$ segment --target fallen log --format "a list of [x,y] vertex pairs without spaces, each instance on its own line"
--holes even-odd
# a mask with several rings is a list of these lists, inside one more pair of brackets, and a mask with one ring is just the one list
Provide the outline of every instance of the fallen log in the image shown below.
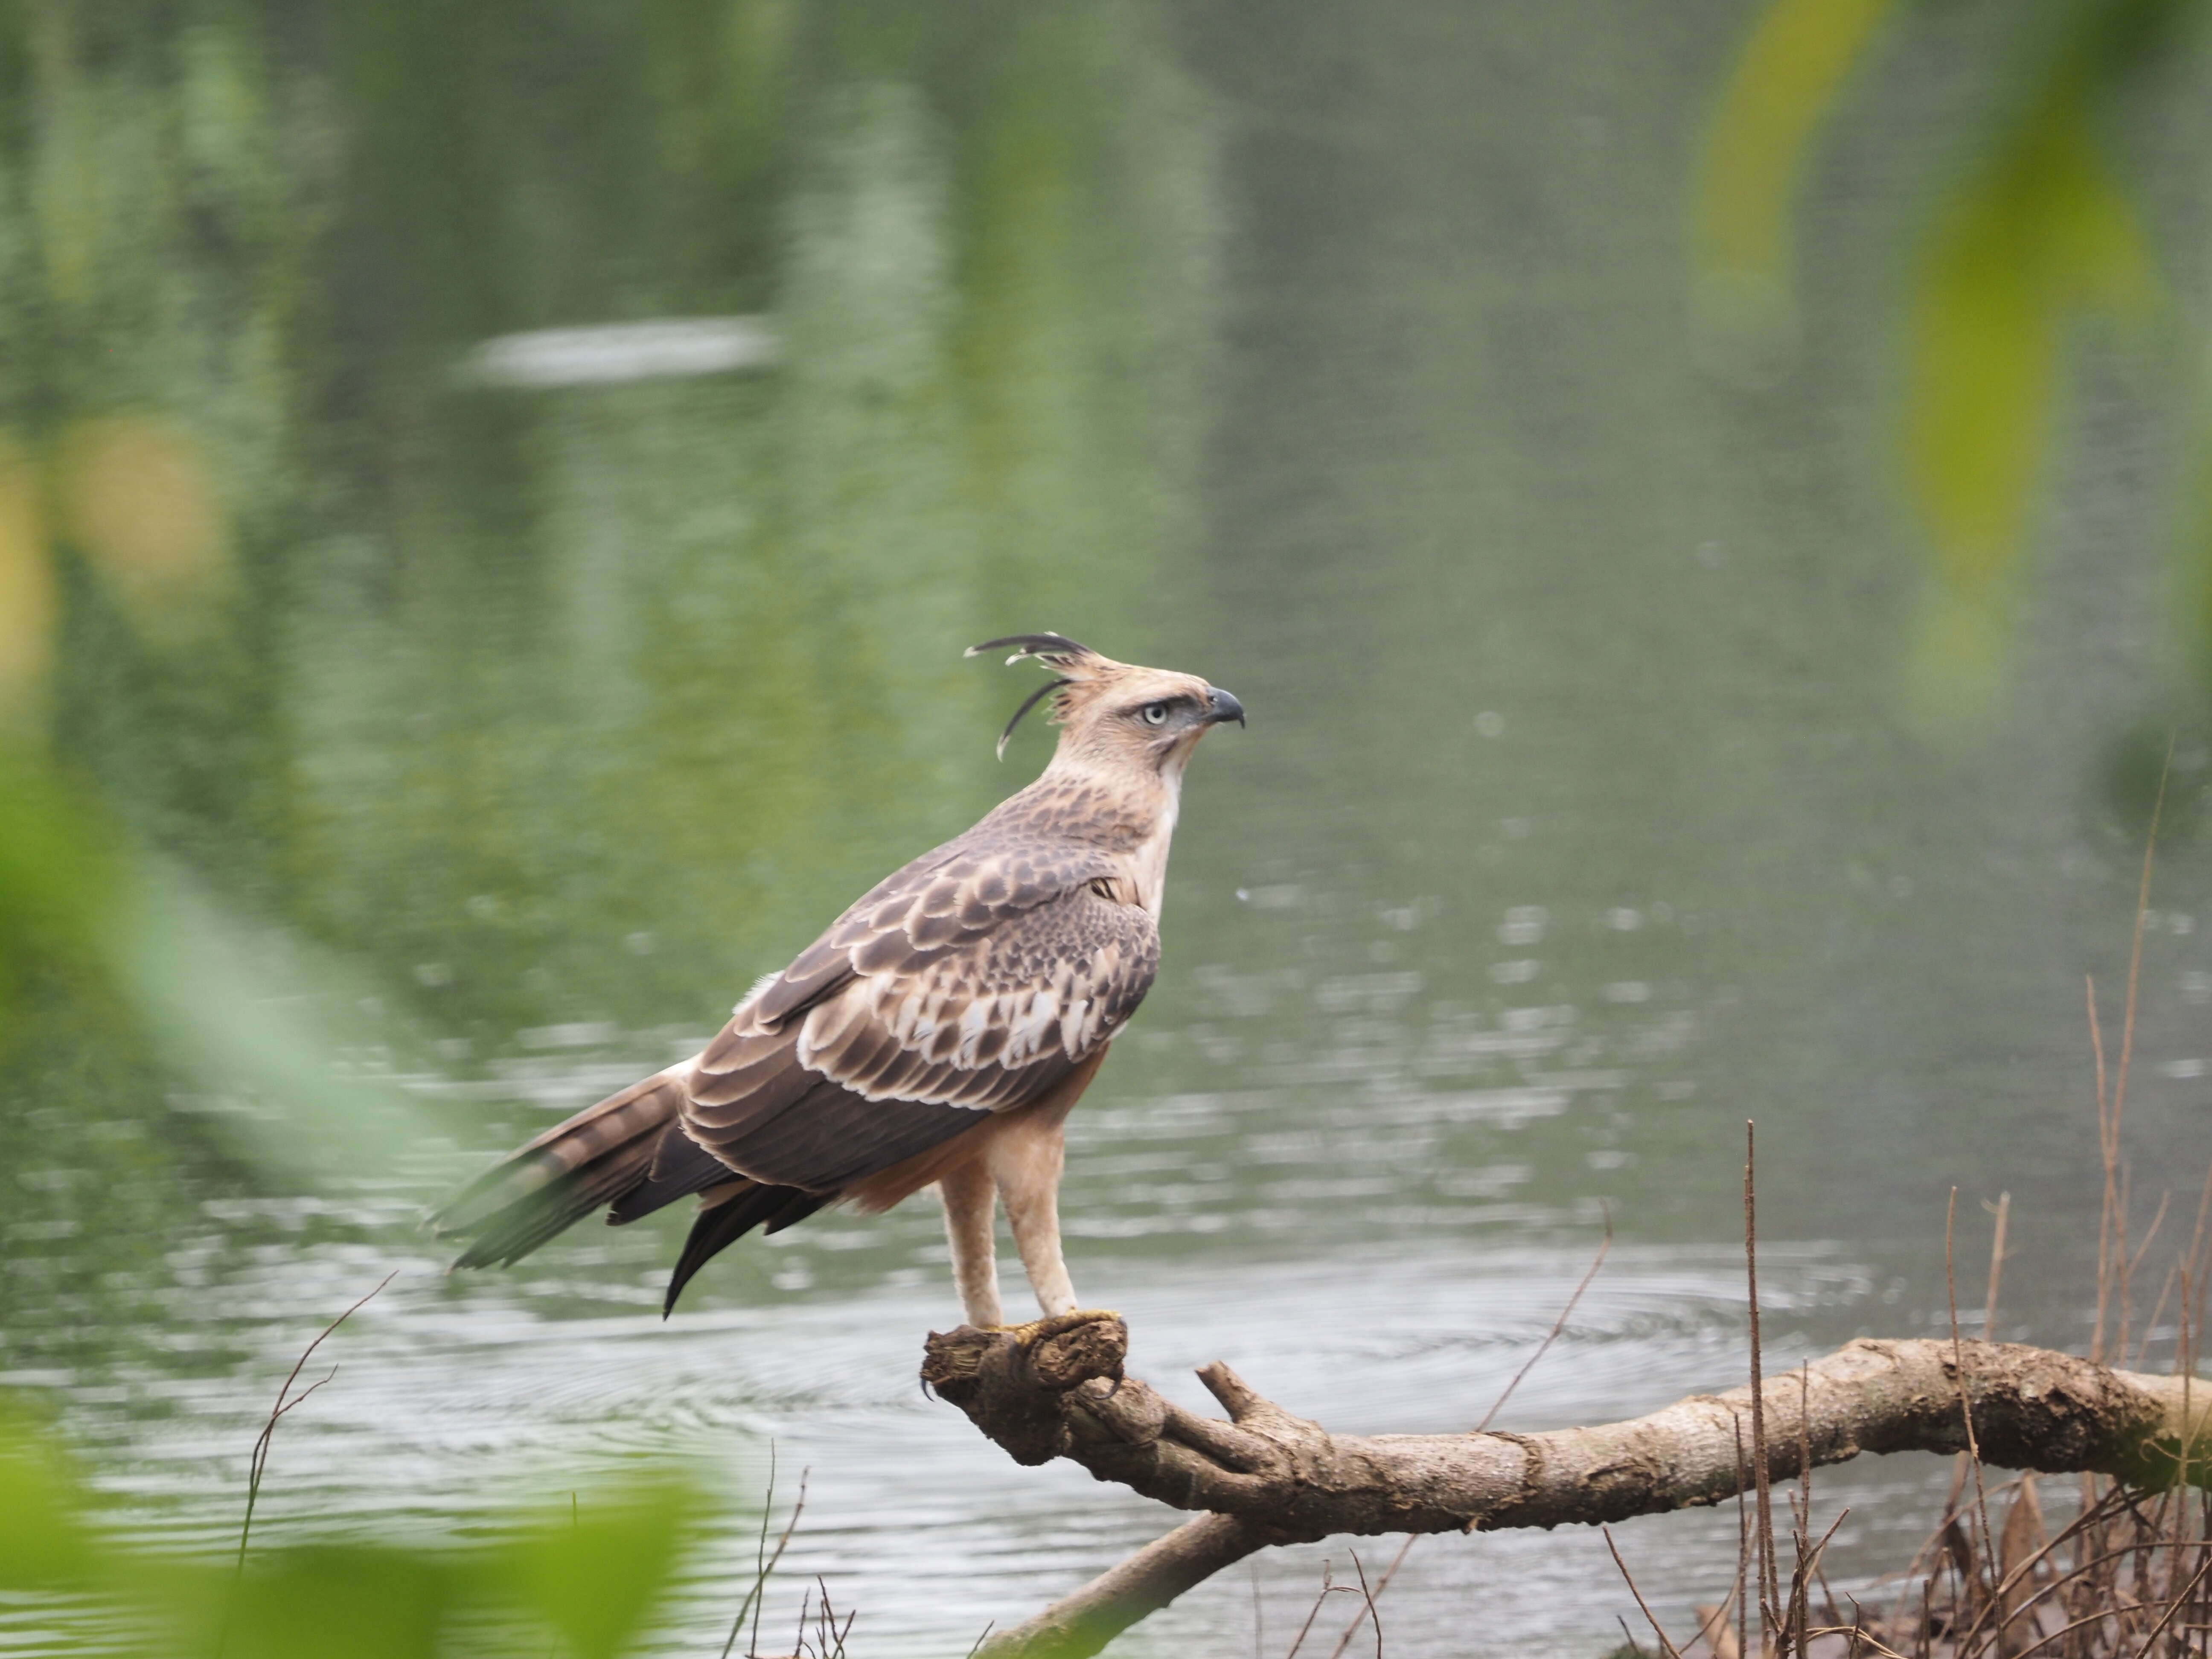
[[[1078,1659],[1224,1566],[1265,1547],[1347,1534],[1463,1532],[1599,1523],[1730,1499],[1753,1479],[1753,1398],[1749,1388],[1690,1397],[1633,1420],[1529,1434],[1338,1435],[1261,1396],[1218,1361],[1196,1373],[1228,1419],[1193,1413],[1123,1371],[1127,1328],[1112,1314],[1073,1313],[1012,1330],[957,1329],[928,1337],[921,1378],[1018,1462],[1036,1466],[1056,1457],[1197,1516],[1036,1618],[986,1640],[977,1659]],[[1972,1341],[1861,1339],[1796,1370],[1766,1378],[1761,1391],[1767,1470],[1773,1481],[1866,1453],[1975,1450],[1986,1464],[2040,1473],[2099,1472],[2143,1487],[2212,1484],[2212,1385],[2197,1378],[2128,1373],[2050,1349]]]

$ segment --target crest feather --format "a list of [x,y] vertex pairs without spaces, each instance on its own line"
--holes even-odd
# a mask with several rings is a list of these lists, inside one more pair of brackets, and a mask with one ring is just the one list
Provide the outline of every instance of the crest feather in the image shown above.
[[[1056,672],[1056,677],[1038,687],[1020,704],[998,738],[996,754],[1002,760],[1006,748],[1019,722],[1042,700],[1121,665],[1091,648],[1055,632],[1003,636],[969,647],[964,654],[971,658],[993,650],[1010,648],[1009,666],[1030,658]],[[1051,718],[1057,721],[1066,714],[1064,699],[1055,698]]]
[[1030,657],[1062,672],[1080,675],[1097,666],[1109,665],[1110,661],[1091,648],[1056,633],[1010,635],[988,641],[968,648],[964,654],[971,658],[993,650],[1012,647],[1012,654],[1006,659],[1010,665]]

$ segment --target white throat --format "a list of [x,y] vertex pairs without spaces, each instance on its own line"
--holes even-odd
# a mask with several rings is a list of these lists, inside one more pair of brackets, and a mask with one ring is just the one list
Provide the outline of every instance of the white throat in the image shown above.
[[1131,854],[1132,872],[1136,880],[1141,905],[1157,919],[1162,913],[1164,884],[1172,836],[1179,817],[1180,791],[1190,750],[1187,748],[1171,757],[1160,771],[1164,797],[1155,829]]

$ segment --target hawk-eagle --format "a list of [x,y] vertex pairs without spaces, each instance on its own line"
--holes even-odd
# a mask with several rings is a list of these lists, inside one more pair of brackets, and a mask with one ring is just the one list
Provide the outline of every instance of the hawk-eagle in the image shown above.
[[1118,663],[1059,635],[994,639],[968,653],[1007,648],[1054,672],[1010,720],[999,744],[1041,698],[1060,728],[1055,755],[1041,775],[963,834],[895,872],[854,904],[787,967],[757,985],[703,1051],[582,1111],[508,1155],[433,1214],[435,1230],[468,1240],[456,1267],[511,1264],[595,1209],[618,1225],[696,1194],[700,1208],[667,1287],[664,1315],[705,1261],[756,1227],[773,1234],[834,1203],[878,1212],[933,1183],[942,1196],[956,1280],[969,1323],[1002,1324],[994,1255],[994,1206],[1002,1196],[1029,1279],[1047,1316],[1078,1306],[1061,1252],[1056,1208],[1066,1117],[1153,981],[1158,959],[1158,918],[1184,768],[1206,731],[1245,714],[1234,696],[1188,674]]

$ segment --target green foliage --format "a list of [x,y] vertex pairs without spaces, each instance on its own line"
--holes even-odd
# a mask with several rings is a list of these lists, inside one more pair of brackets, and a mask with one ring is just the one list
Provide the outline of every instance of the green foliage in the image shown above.
[[93,1581],[100,1553],[83,1525],[81,1477],[66,1462],[55,1441],[28,1417],[0,1405],[0,1590],[39,1592],[79,1588]]
[[519,1539],[504,1564],[516,1602],[536,1609],[562,1634],[579,1659],[615,1659],[645,1627],[671,1583],[698,1509],[697,1494],[690,1487],[663,1474],[600,1496],[586,1513],[580,1504],[573,1518],[558,1519]]
[[705,1507],[696,1489],[666,1472],[650,1471],[603,1492],[583,1493],[544,1520],[517,1516],[505,1526],[506,1541],[487,1547],[410,1547],[374,1540],[302,1544],[258,1551],[241,1573],[224,1565],[149,1556],[102,1535],[92,1493],[50,1431],[25,1415],[0,1413],[0,1595],[70,1595],[93,1601],[127,1637],[125,1653],[180,1659],[428,1659],[466,1632],[471,1652],[609,1659],[632,1651],[665,1610],[675,1571],[696,1538]]
[[1788,217],[1807,144],[1896,0],[1777,0],[1762,16],[1746,46],[1713,125],[1698,203],[1699,258],[1705,271],[1734,279],[1738,287],[1779,288],[1788,264]]
[[441,1650],[441,1635],[467,1601],[471,1575],[434,1554],[370,1543],[299,1547],[282,1551],[237,1582],[234,1601],[218,1614],[216,1643],[225,1659],[293,1659],[310,1651],[336,1659],[429,1659]]
[[2138,316],[2148,309],[2155,286],[2150,255],[2131,200],[2100,151],[2079,82],[2070,75],[2031,112],[1984,169],[1953,197],[1929,243],[1916,289],[1906,443],[1915,495],[1936,544],[1942,580],[1962,593],[1981,592],[2002,577],[2021,548],[2030,498],[2043,455],[2058,376],[2062,325],[2071,311],[2093,308]]
[[2053,426],[2067,322],[2082,312],[2142,319],[2153,309],[2159,283],[2136,207],[2092,131],[2091,82],[2077,54],[2066,54],[2049,85],[1979,170],[1950,198],[1923,252],[1914,295],[1909,385],[1903,433],[1910,490],[1934,547],[1936,568],[1915,654],[1915,686],[1922,708],[1935,714],[1975,708],[1997,682],[2016,580]]
[[[2048,33],[2043,15],[2021,12],[2019,27],[2031,33],[2010,96],[1986,119],[1977,156],[1943,196],[1912,267],[1906,396],[1899,432],[1907,492],[1931,549],[1930,577],[1911,666],[1919,712],[1942,720],[1978,707],[1996,683],[2060,398],[2069,325],[2085,315],[2142,323],[2165,314],[2164,286],[2132,183],[2114,165],[2099,129],[2106,111],[2202,0],[2081,0]],[[1707,274],[1743,286],[1782,282],[1790,201],[1805,169],[1808,143],[1890,7],[1882,0],[1777,0],[1754,31],[1713,130],[1701,201],[1699,258]],[[2212,605],[2196,607],[2201,653],[2212,666]]]
[[99,812],[46,767],[0,749],[0,1046],[7,1042],[14,1014],[30,975],[42,969],[81,970],[99,960],[124,902],[128,879],[113,837]]

